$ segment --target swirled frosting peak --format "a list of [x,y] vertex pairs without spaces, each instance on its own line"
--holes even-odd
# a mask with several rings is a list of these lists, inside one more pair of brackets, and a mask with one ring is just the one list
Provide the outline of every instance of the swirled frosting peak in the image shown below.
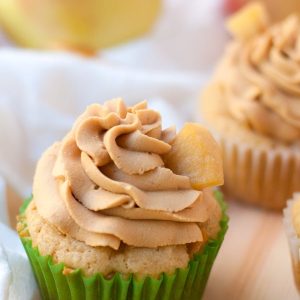
[[122,99],[114,99],[102,105],[92,104],[77,120],[72,129],[61,142],[56,143],[44,153],[37,166],[33,187],[33,195],[39,214],[61,231],[91,246],[108,246],[117,250],[121,243],[138,247],[153,247],[184,244],[203,241],[200,224],[207,221],[207,211],[204,206],[203,193],[192,188],[188,177],[177,175],[164,166],[162,155],[171,150],[171,143],[176,135],[174,127],[162,130],[160,114],[148,108],[145,101],[131,107],[126,107]]
[[217,72],[215,80],[219,85],[221,92],[220,99],[221,105],[225,105],[229,115],[240,124],[260,134],[284,143],[292,143],[300,138],[300,23],[298,17],[292,15],[280,23],[268,27],[251,38],[246,40],[236,40],[231,43],[223,59]]

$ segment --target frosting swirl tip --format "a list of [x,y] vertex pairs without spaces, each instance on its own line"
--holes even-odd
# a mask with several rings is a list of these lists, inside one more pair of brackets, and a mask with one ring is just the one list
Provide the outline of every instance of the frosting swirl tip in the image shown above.
[[143,101],[131,107],[127,107],[121,97],[102,104],[91,104],[76,121],[70,132],[65,136],[61,142],[52,146],[44,153],[37,166],[33,187],[33,193],[39,214],[63,232],[91,246],[108,246],[117,250],[121,242],[131,246],[156,248],[160,246],[185,244],[204,241],[200,225],[206,222],[208,217],[203,198],[203,192],[192,188],[189,177],[176,174],[164,164],[163,155],[169,152],[176,134],[174,126],[163,130],[159,113],[147,107],[147,102]]

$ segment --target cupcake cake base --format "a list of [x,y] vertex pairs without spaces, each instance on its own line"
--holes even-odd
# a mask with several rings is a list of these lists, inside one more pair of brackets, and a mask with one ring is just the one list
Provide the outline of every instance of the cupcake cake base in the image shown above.
[[[185,299],[200,299],[203,293],[214,261],[222,243],[228,226],[228,218],[226,214],[226,208],[220,192],[215,192],[215,196],[221,206],[223,214],[220,223],[220,230],[216,239],[208,241],[202,250],[195,255],[186,268],[179,268],[172,274],[163,273],[157,278],[149,276],[138,278],[132,275],[125,277],[120,273],[116,273],[108,279],[99,273],[89,276],[85,276],[80,269],[75,270],[71,270],[65,267],[63,263],[55,264],[50,256],[42,256],[37,248],[33,247],[31,239],[26,229],[26,223],[19,232],[23,244],[31,263],[43,299],[101,299],[105,300],[116,299],[129,299],[136,300],[143,299],[147,300],[162,299],[170,299],[174,300]],[[25,201],[20,210],[20,214],[23,215],[31,200],[29,199]]]

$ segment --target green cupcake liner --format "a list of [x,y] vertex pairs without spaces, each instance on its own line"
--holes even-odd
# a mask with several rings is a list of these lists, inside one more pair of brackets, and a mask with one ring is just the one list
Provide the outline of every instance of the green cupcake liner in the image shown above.
[[[220,224],[221,228],[217,238],[208,242],[202,251],[196,254],[187,267],[178,269],[172,274],[163,273],[158,280],[149,276],[139,279],[131,275],[125,279],[120,273],[116,273],[111,279],[107,279],[99,273],[89,277],[84,276],[79,269],[72,272],[66,275],[63,275],[64,263],[55,264],[50,256],[41,256],[38,249],[33,247],[30,238],[21,237],[22,242],[31,264],[43,299],[78,300],[86,299],[91,300],[99,299],[104,300],[182,300],[199,300],[202,296],[214,261],[222,243],[228,227],[228,222],[229,218],[226,214],[226,207],[221,193],[217,190],[214,194],[222,209],[223,214]],[[26,199],[20,210],[20,214],[24,213],[31,199]]]

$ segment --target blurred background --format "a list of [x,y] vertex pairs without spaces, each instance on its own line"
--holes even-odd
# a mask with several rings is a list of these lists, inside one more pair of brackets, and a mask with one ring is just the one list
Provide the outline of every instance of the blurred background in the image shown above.
[[[35,164],[44,149],[65,134],[76,117],[84,110],[85,106],[93,102],[102,102],[108,99],[121,96],[130,104],[147,98],[152,106],[163,112],[165,125],[175,124],[179,127],[184,121],[199,118],[198,105],[198,98],[202,87],[222,53],[229,37],[224,26],[224,19],[245,4],[246,0],[147,0],[85,0],[0,0],[0,156],[0,174],[13,189],[23,197],[31,193],[31,184]],[[300,2],[296,0],[264,0],[273,20],[277,20],[292,12],[300,11]]]
[[[35,165],[44,150],[55,141],[63,137],[88,104],[95,102],[101,103],[111,98],[122,97],[130,105],[147,98],[150,106],[162,113],[164,126],[175,124],[179,129],[185,121],[200,120],[199,97],[203,85],[208,81],[230,37],[224,26],[226,18],[252,0],[72,0],[0,0],[0,300],[4,289],[1,284],[8,280],[1,272],[6,257],[19,266],[22,261],[21,273],[14,270],[16,276],[22,276],[12,293],[30,296],[35,290],[29,267],[22,250],[17,237],[6,225],[14,226],[16,212],[22,199],[30,195]],[[224,273],[230,268],[240,271],[241,265],[232,252],[232,246],[224,250],[231,259],[216,266],[222,271],[213,273],[205,299],[223,299],[224,292],[235,286],[238,279],[234,272],[224,280]],[[277,21],[292,13],[300,13],[300,0],[262,0],[269,12],[272,21]],[[233,207],[238,218],[232,218],[232,225],[242,229],[244,233],[249,231],[249,220],[256,224],[266,217],[262,213],[249,210],[245,212]],[[276,276],[282,252],[287,252],[285,242],[275,246],[279,254],[274,256],[277,264],[270,263],[270,272]],[[283,279],[287,281],[286,289],[291,291],[292,275],[289,269],[284,277],[277,276],[279,289]],[[3,243],[14,255],[2,254],[1,247]],[[274,292],[272,298],[254,297],[250,299],[283,299]],[[240,242],[240,232],[231,231],[236,241]],[[283,259],[279,269],[289,268]],[[221,289],[219,294],[213,285],[217,281]],[[261,296],[269,289],[263,286]],[[248,239],[244,244],[248,251]],[[287,291],[282,289],[281,297]],[[240,287],[245,286],[246,278]],[[232,287],[227,283],[231,279]],[[255,290],[249,285],[249,291]],[[263,282],[258,279],[256,284]]]
[[[0,175],[23,196],[30,194],[32,177],[35,163],[43,150],[55,140],[61,138],[77,116],[87,104],[97,101],[102,102],[107,99],[122,96],[130,104],[145,98],[156,108],[167,112],[165,124],[174,123],[179,127],[185,120],[199,117],[197,101],[201,88],[221,54],[229,37],[224,27],[224,19],[251,0],[242,0],[148,0],[85,0],[0,0],[0,163]],[[292,12],[300,12],[300,2],[296,0],[263,0],[269,11],[273,21],[278,20]]]

